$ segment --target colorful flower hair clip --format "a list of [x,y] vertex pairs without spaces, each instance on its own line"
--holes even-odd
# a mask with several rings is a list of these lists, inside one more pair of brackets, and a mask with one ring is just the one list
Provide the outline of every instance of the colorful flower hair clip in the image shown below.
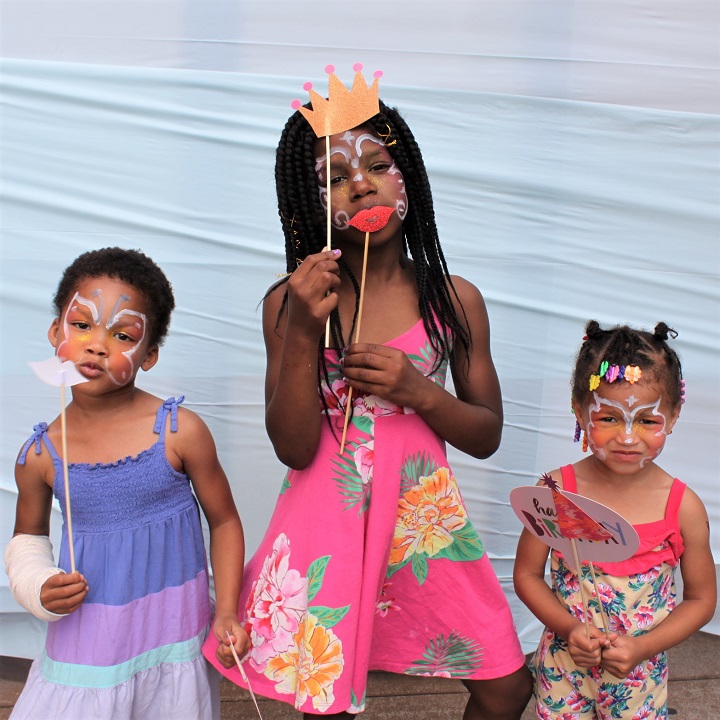
[[680,383],[680,401],[681,405],[685,403],[685,380],[681,378]]
[[624,380],[632,384],[633,384],[640,380],[642,376],[642,371],[640,367],[633,365],[625,367],[624,374]]
[[592,374],[589,379],[589,389],[591,392],[598,388],[600,384],[601,378],[598,374]]
[[615,365],[610,365],[605,374],[605,379],[608,383],[612,383],[616,381],[620,376],[621,366]]

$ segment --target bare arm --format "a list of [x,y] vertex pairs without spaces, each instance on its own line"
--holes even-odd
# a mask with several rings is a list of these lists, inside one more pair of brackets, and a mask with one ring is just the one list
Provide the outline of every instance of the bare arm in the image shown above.
[[680,560],[680,565],[683,581],[683,599],[665,619],[644,635],[632,636],[618,636],[612,643],[612,647],[603,650],[602,665],[615,676],[623,678],[640,662],[672,647],[686,639],[702,627],[712,618],[716,604],[716,586],[715,569],[709,543],[709,526],[707,513],[700,499],[694,492],[686,488],[680,509],[680,525],[685,548]]
[[233,657],[226,642],[228,632],[234,637],[237,654],[243,655],[249,647],[249,639],[238,619],[238,603],[243,574],[245,549],[243,529],[226,475],[218,459],[215,444],[209,429],[197,415],[181,407],[181,415],[178,433],[169,435],[168,450],[177,454],[184,470],[191,479],[196,495],[208,522],[210,533],[210,555],[215,584],[216,608],[213,630],[220,643],[217,657],[228,667],[233,663]]
[[[503,419],[501,391],[490,351],[489,323],[485,304],[481,294],[471,283],[456,277],[453,281],[467,316],[467,328],[473,342],[469,358],[458,344],[453,354],[451,366],[457,397],[425,376],[415,368],[403,352],[391,347],[361,343],[352,345],[345,359],[345,374],[351,386],[357,390],[372,393],[405,407],[413,408],[439,436],[458,449],[478,458],[488,457],[497,450],[501,438]],[[462,312],[458,307],[458,314],[462,319]]]
[[[337,257],[331,250],[308,257],[286,283],[274,289],[265,300],[263,307],[263,326],[267,360],[265,391],[266,413],[266,428],[278,458],[290,468],[302,469],[311,462],[319,441],[321,416],[318,394],[318,345],[324,332],[327,318],[337,304],[337,294],[331,291],[339,284]],[[278,315],[286,290],[288,299],[278,322]]]

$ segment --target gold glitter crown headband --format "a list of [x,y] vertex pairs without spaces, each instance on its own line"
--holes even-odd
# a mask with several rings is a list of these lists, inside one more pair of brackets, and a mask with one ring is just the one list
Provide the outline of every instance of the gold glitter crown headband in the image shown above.
[[355,73],[352,89],[348,90],[335,74],[335,66],[327,65],[324,70],[329,74],[328,89],[328,99],[324,98],[312,89],[312,83],[308,82],[303,85],[303,89],[309,92],[312,110],[303,107],[300,100],[293,100],[291,106],[305,117],[318,138],[343,132],[354,128],[362,124],[379,112],[378,85],[379,78],[383,75],[382,71],[376,71],[373,76],[374,80],[369,87],[361,72],[363,68],[362,64],[357,63],[352,66]]

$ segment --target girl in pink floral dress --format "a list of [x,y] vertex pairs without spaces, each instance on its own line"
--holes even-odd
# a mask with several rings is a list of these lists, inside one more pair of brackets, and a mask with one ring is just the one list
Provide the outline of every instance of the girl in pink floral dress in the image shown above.
[[[702,502],[692,490],[654,464],[678,417],[685,394],[679,358],[666,341],[674,332],[660,322],[652,334],[623,326],[604,331],[592,320],[577,359],[572,399],[579,430],[584,431],[591,456],[551,473],[562,489],[591,498],[615,510],[633,524],[641,542],[634,556],[622,562],[595,563],[598,591],[596,595],[589,566],[584,564],[580,578],[557,550],[551,552],[552,591],[544,579],[549,547],[525,529],[520,539],[515,568],[515,587],[519,596],[546,626],[533,662],[538,719],[583,720],[587,718],[635,720],[667,719],[667,667],[665,651],[690,636],[711,619],[716,603],[715,567],[709,545],[708,517]],[[679,564],[684,586],[682,602],[677,604],[674,577]],[[608,618],[609,634],[603,632],[601,612]],[[582,603],[581,582],[590,601]],[[585,613],[591,624],[586,631]]]
[[[501,393],[490,352],[488,318],[481,292],[462,278],[449,275],[438,239],[429,185],[419,148],[400,114],[380,102],[380,113],[355,129],[330,137],[330,181],[332,189],[332,251],[325,248],[326,150],[298,111],[287,122],[277,153],[276,176],[280,214],[285,234],[288,277],[269,290],[264,301],[264,333],[267,351],[266,426],[277,455],[289,468],[265,538],[246,568],[240,608],[253,642],[245,666],[254,692],[292,704],[307,715],[346,718],[365,709],[368,670],[462,679],[470,693],[464,719],[518,720],[530,696],[530,680],[507,603],[478,534],[470,521],[445,451],[446,442],[475,457],[485,458],[497,450],[502,430]],[[365,234],[349,224],[361,210],[373,215],[379,206],[390,209],[388,224],[370,235],[360,339],[356,339]],[[343,420],[352,389],[352,413],[342,453]],[[236,668],[215,663],[233,682],[244,685]],[[443,389],[448,368],[452,373],[457,396]],[[205,646],[206,656],[214,661],[217,643],[211,639]],[[328,317],[331,340],[326,350],[324,336]]]

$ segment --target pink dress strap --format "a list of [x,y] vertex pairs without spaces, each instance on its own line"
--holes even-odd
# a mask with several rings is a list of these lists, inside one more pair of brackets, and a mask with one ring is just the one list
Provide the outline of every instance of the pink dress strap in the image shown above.
[[572,464],[561,467],[562,485],[562,489],[573,493],[577,493],[576,486],[577,488],[575,473]]

